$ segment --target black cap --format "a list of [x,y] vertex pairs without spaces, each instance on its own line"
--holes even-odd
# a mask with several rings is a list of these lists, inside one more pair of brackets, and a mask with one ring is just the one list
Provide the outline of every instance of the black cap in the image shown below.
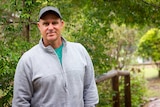
[[55,13],[62,19],[62,17],[59,10],[57,10],[59,9],[51,6],[47,6],[43,8],[40,10],[39,17],[40,20],[41,18],[44,14],[45,13],[49,11],[51,11]]

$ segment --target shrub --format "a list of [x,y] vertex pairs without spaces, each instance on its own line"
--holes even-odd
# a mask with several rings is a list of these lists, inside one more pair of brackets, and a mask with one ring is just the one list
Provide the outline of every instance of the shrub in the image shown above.
[[[130,86],[131,92],[131,106],[134,107],[140,107],[144,102],[143,100],[146,90],[145,86],[146,80],[145,80],[143,72],[131,72],[130,75],[131,79],[130,84],[131,88]],[[116,93],[112,90],[111,79],[107,80],[99,84],[98,83],[98,88],[100,101],[98,105],[98,107],[112,107],[113,102],[112,99],[112,98],[115,94]],[[123,77],[119,77],[119,85],[120,103],[120,107],[124,107],[125,106],[124,99],[124,79]]]
[[0,41],[0,53],[1,51],[0,57],[1,61],[0,59],[0,90],[2,91],[2,95],[0,95],[0,106],[2,107],[6,107],[11,106],[11,102],[13,94],[13,80],[16,67],[17,64],[19,59],[24,52],[31,47],[31,44],[28,42],[24,41],[22,37],[16,37],[16,40],[15,37],[5,37],[7,38],[2,38]]

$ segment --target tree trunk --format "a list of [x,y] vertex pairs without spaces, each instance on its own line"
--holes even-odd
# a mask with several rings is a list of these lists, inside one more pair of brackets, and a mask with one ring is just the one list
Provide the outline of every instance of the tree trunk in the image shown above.
[[[27,23],[25,22],[23,26],[24,26],[24,30],[23,33],[26,38],[26,39],[29,43],[30,39],[30,21],[31,23],[30,17],[25,20],[29,21]],[[21,1],[24,3],[22,3],[24,10],[26,7],[25,2],[26,0]],[[31,11],[29,10],[27,13],[31,15]]]
[[25,35],[28,42],[29,42],[30,38],[29,31],[30,33],[30,25],[28,23],[26,26],[25,24],[26,34]]
[[157,67],[158,73],[159,73],[158,76],[160,79],[160,62],[155,62],[155,63]]

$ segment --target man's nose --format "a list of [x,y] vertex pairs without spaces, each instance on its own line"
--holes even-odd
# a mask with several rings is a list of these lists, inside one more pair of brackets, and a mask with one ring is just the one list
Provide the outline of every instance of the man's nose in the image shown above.
[[53,29],[54,28],[53,24],[49,24],[48,29]]

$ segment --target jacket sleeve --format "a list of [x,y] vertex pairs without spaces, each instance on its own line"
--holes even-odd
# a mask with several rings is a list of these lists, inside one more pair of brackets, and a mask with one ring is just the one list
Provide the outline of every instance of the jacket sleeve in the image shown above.
[[27,62],[23,56],[22,57],[19,61],[17,65],[17,66],[14,78],[14,87],[13,94],[12,107],[30,107],[30,103],[33,91],[33,88],[31,80],[31,74],[29,64],[28,66]]
[[96,104],[98,104],[99,100],[97,88],[95,81],[94,68],[90,57],[88,53],[84,47],[83,50],[87,63],[87,65],[85,69],[86,71],[85,70],[84,85],[84,93],[83,91],[84,97],[83,95],[84,99],[84,107],[95,107]]

